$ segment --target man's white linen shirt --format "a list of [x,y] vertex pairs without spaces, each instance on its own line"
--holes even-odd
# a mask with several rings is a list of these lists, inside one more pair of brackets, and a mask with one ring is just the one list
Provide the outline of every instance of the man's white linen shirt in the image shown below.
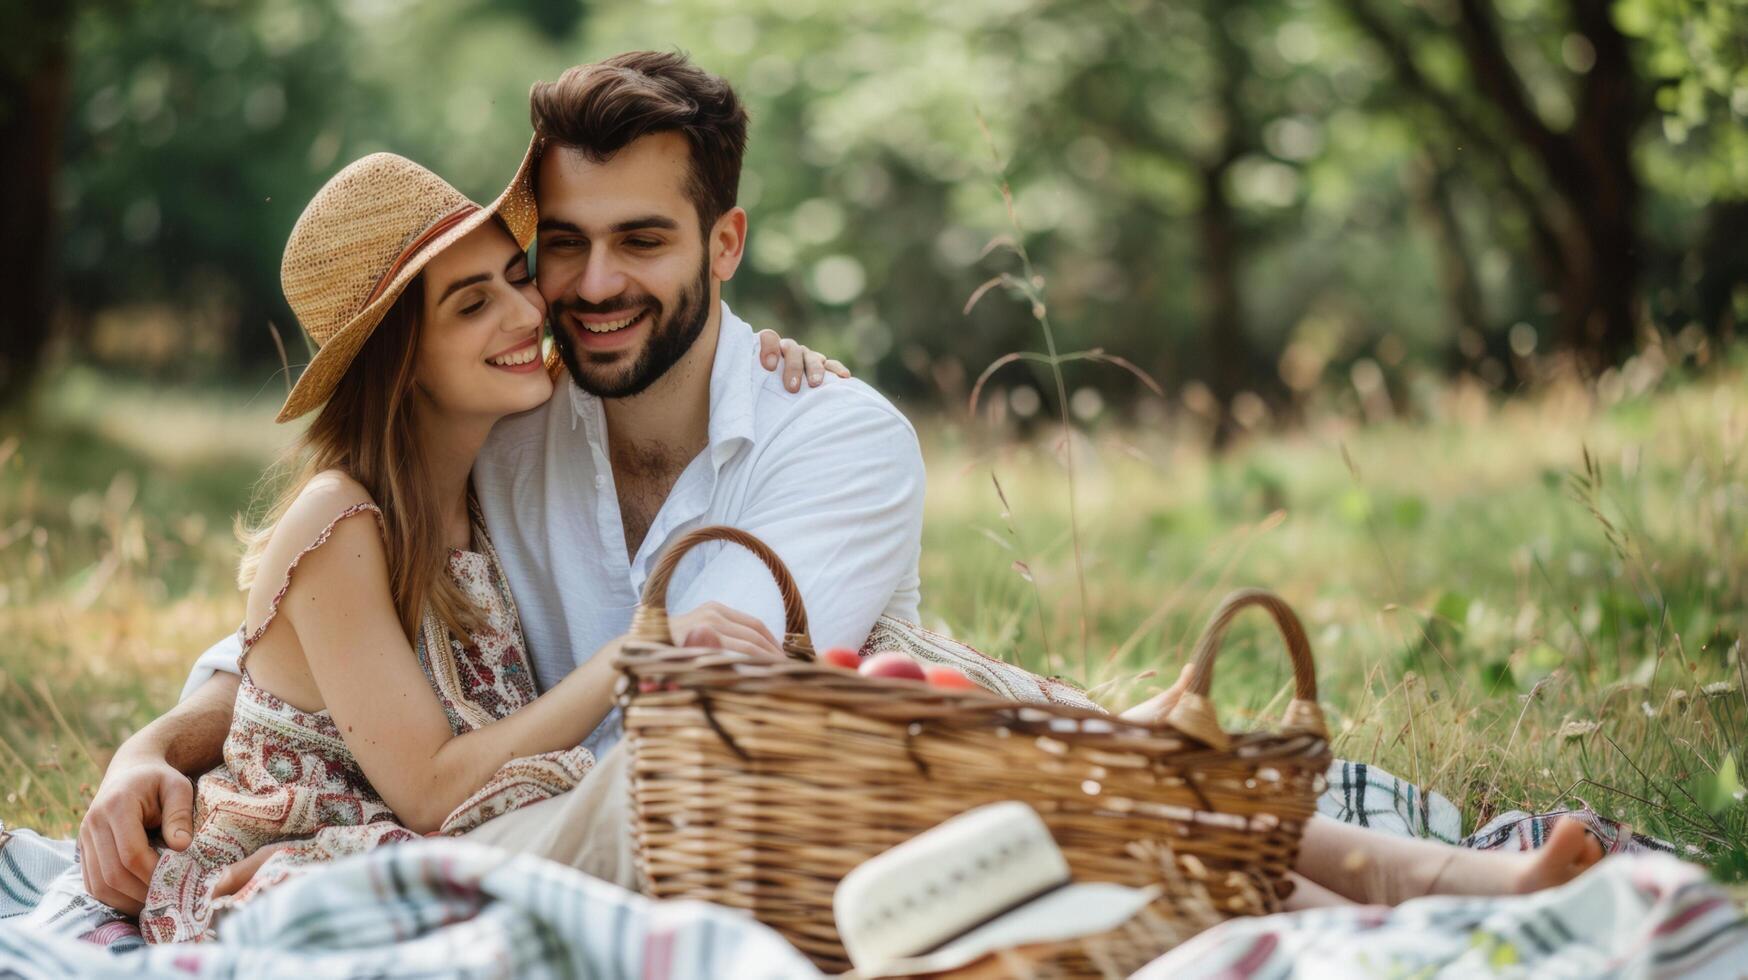
[[[499,421],[474,465],[474,487],[519,610],[537,684],[544,691],[627,629],[652,564],[671,540],[698,526],[726,523],[754,534],[775,549],[798,581],[816,647],[859,647],[880,615],[917,620],[924,472],[915,432],[902,414],[870,386],[828,375],[823,386],[794,393],[758,362],[755,332],[724,305],[711,376],[707,447],[680,474],[634,557],[627,556],[602,403],[565,377],[544,407]],[[749,552],[719,542],[697,548],[680,564],[670,584],[668,609],[677,615],[713,600],[756,616],[780,639],[785,616],[769,572]],[[203,653],[184,691],[185,696],[217,670],[236,671],[238,647],[234,636]],[[618,739],[617,711],[585,742],[600,755]]]

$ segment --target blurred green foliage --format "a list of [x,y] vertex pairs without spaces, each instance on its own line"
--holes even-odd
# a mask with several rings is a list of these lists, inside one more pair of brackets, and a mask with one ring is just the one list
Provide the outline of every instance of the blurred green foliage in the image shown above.
[[[1303,410],[1304,400],[1329,387],[1370,411],[1398,405],[1422,369],[1472,371],[1498,387],[1536,380],[1544,354],[1585,344],[1572,277],[1585,267],[1586,186],[1567,182],[1533,138],[1621,141],[1630,151],[1626,243],[1642,322],[1671,339],[1660,359],[1704,358],[1748,312],[1748,244],[1725,230],[1748,215],[1748,6],[1746,0],[1421,0],[1405,6],[1350,0],[995,0],[844,5],[816,0],[686,0],[595,6],[571,0],[135,0],[81,0],[70,33],[72,80],[54,208],[64,344],[85,357],[178,377],[236,370],[262,384],[277,366],[272,321],[297,364],[305,358],[276,284],[282,242],[309,194],[345,161],[384,147],[418,158],[479,198],[495,193],[526,141],[529,83],[622,49],[679,47],[738,86],[755,118],[741,201],[752,214],[748,261],[728,293],[742,314],[832,352],[894,394],[959,402],[982,366],[1006,351],[1037,346],[1025,308],[991,301],[962,316],[966,296],[1003,264],[983,247],[1009,224],[997,188],[1001,161],[1064,348],[1119,351],[1212,416],[1245,390],[1262,395],[1238,411]],[[1609,33],[1625,43],[1624,106],[1594,135],[1584,128],[1593,91],[1605,91]],[[1074,367],[1070,385],[1104,390],[1085,416],[1143,390],[1121,372]],[[1490,74],[1467,41],[1476,23],[1497,31],[1508,75]],[[1489,86],[1519,86],[1528,117],[1517,118]],[[996,399],[997,411],[1037,412],[1037,399]]]

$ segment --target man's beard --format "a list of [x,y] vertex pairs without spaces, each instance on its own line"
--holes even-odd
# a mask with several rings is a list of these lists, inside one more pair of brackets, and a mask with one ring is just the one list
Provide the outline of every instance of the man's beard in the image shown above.
[[[664,315],[663,305],[652,297],[635,300],[616,300],[597,305],[574,299],[552,301],[549,324],[556,349],[575,383],[586,392],[602,398],[625,398],[642,393],[685,355],[701,334],[709,316],[710,273],[707,255],[692,286],[682,289],[671,315]],[[567,313],[606,313],[647,309],[651,332],[630,368],[615,371],[608,367],[623,357],[623,352],[597,354],[576,348],[564,319]],[[601,366],[606,371],[584,371],[585,366]]]

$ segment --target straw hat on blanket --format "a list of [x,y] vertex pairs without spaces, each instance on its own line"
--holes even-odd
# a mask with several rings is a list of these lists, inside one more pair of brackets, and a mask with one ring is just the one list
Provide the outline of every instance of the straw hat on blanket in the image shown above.
[[533,140],[508,188],[488,206],[479,206],[427,168],[394,153],[378,152],[352,162],[328,181],[308,204],[291,232],[282,261],[281,283],[291,310],[318,348],[275,420],[289,422],[324,403],[370,335],[403,291],[433,257],[495,216],[501,216],[519,246],[526,248],[535,236],[537,214],[531,178],[538,151],[538,140]]
[[1073,883],[1066,859],[1039,814],[1024,802],[1006,801],[969,810],[861,864],[842,879],[833,898],[834,916],[842,942],[860,980],[934,973],[957,969],[997,951],[1087,938],[1120,927],[1161,894],[1159,887],[1134,888],[1112,883]]

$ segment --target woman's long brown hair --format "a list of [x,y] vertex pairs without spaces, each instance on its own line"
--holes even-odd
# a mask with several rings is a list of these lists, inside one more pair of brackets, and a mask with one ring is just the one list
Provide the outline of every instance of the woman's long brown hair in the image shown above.
[[313,476],[330,469],[340,470],[359,482],[381,509],[391,592],[403,630],[414,645],[425,611],[429,608],[449,630],[463,636],[479,623],[480,613],[446,572],[448,555],[441,515],[443,502],[434,499],[417,432],[414,374],[424,292],[422,275],[410,283],[369,337],[317,416],[268,477],[267,491],[274,501],[260,522],[252,525],[239,518],[238,535],[245,547],[237,581],[245,591],[253,584],[264,551],[280,519]]

